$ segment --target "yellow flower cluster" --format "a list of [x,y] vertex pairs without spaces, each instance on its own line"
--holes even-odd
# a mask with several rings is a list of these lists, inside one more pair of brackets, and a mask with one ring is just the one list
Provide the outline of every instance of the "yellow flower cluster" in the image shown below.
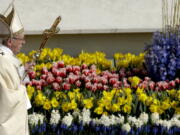
[[30,58],[23,53],[19,53],[18,55],[17,53],[17,58],[21,60],[20,61],[24,64],[30,61]]
[[112,61],[106,59],[105,56],[106,56],[105,53],[99,52],[91,53],[87,53],[82,51],[78,58],[81,62],[82,63],[89,65],[95,64],[102,67],[99,67],[103,69],[111,68],[112,64]]
[[27,92],[29,99],[31,99],[35,91],[34,87],[33,87],[29,85],[27,87]]
[[50,69],[52,67],[52,63],[49,62],[47,63],[36,64],[34,67],[34,71],[41,71],[43,69],[41,68],[47,67],[45,68]]
[[[144,104],[145,106],[149,107],[149,109],[152,113],[156,112],[160,114],[164,113],[167,110],[172,108],[176,111],[174,112],[178,114],[180,113],[180,107],[178,107],[178,106],[180,99],[180,91],[178,90],[168,90],[164,92],[165,94],[163,95],[163,92],[156,92],[158,93],[152,92],[154,93],[150,95],[146,94],[146,93],[143,89],[137,88],[136,93],[138,97],[138,100]],[[169,95],[165,95],[168,93],[169,93]]]
[[[100,52],[90,53],[86,53],[82,51],[79,55],[78,57],[71,57],[70,55],[64,54],[62,56],[63,51],[62,49],[56,48],[52,49],[48,48],[43,48],[40,54],[38,51],[34,51],[34,50],[30,52],[27,56],[25,54],[21,53],[17,55],[20,60],[24,63],[28,62],[29,61],[35,60],[37,63],[38,64],[45,64],[49,62],[51,62],[64,61],[65,65],[80,65],[84,63],[85,64],[90,65],[95,64],[100,69],[110,69],[112,65],[112,61],[109,60],[105,58],[105,53]],[[41,66],[43,65],[37,65],[37,69],[39,69],[39,66],[43,67]]]
[[94,110],[95,113],[100,115],[103,114],[108,114],[108,112],[121,112],[128,113],[128,115],[131,111],[132,97],[131,91],[133,91],[129,88],[125,88],[121,90],[121,89],[118,90],[114,89],[109,92],[105,91],[103,91],[103,95],[102,98],[101,98],[96,102],[98,103],[96,108]]
[[137,87],[141,80],[139,77],[135,76],[131,77],[129,77],[128,80],[129,81],[131,82],[131,86],[133,87]]
[[115,53],[114,56],[114,58],[116,62],[116,66],[119,68],[124,67],[124,68],[131,67],[137,67],[141,68],[143,66],[144,58],[145,53],[141,53],[137,56],[133,54],[129,53],[125,54],[119,53]]

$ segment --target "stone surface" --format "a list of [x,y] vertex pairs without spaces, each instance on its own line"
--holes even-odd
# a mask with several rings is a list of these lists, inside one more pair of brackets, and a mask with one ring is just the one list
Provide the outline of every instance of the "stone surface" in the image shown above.
[[[62,15],[62,21],[60,25],[62,34],[66,34],[73,33],[71,34],[84,33],[113,33],[136,32],[151,32],[161,28],[161,0],[16,0],[15,3],[16,8],[18,11],[23,23],[25,28],[26,34],[41,34],[44,29],[49,28],[57,16]],[[11,0],[1,0],[0,9],[1,14],[9,4]]]

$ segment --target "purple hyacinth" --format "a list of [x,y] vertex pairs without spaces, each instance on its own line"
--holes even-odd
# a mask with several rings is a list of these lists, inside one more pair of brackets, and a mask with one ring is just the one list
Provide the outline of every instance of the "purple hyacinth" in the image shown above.
[[177,72],[180,68],[180,34],[171,32],[165,33],[155,32],[153,35],[152,42],[150,45],[146,46],[145,52],[146,51],[145,59],[145,63],[148,71],[151,77],[156,81],[172,80],[173,79],[177,76],[178,76]]

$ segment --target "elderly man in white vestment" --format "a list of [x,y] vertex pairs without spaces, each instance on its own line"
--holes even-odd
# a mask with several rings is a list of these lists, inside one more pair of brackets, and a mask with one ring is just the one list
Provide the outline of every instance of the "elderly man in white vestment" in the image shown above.
[[0,38],[2,39],[2,43],[0,45],[0,135],[27,135],[29,134],[28,127],[28,117],[27,111],[31,106],[31,105],[26,92],[26,88],[24,85],[23,80],[23,76],[25,72],[26,67],[22,66],[21,62],[16,58],[15,54],[17,54],[25,43],[22,23],[21,22],[15,10],[13,5],[11,5],[8,9],[5,14],[1,15],[0,16]]

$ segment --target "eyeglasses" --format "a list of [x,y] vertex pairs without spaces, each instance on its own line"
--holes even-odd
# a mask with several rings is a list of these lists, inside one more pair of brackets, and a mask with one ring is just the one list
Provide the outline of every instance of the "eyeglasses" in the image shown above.
[[19,40],[22,41],[26,41],[24,40],[26,39],[22,38],[13,37],[13,39]]

